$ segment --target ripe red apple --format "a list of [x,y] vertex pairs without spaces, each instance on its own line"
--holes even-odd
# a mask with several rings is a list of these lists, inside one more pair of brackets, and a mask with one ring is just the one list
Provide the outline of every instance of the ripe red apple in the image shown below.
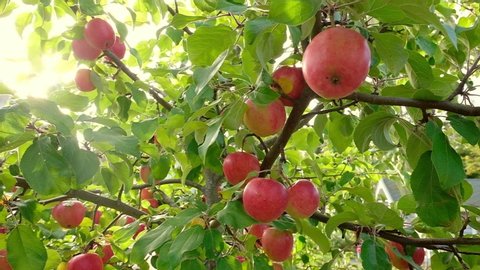
[[115,33],[113,29],[109,23],[102,19],[98,18],[94,18],[86,24],[84,32],[84,36],[87,42],[93,47],[102,50],[108,49],[112,47],[115,42]]
[[235,185],[244,180],[250,175],[249,179],[256,175],[252,175],[253,172],[258,173],[260,170],[260,164],[256,156],[245,152],[235,152],[227,155],[223,162],[223,171],[225,176],[227,180],[230,184]]
[[299,99],[303,91],[306,86],[306,83],[303,77],[303,73],[301,68],[285,66],[282,66],[273,73],[272,76],[273,80],[275,83],[273,88],[278,91],[285,97],[281,97],[282,103],[286,106],[293,106],[294,104],[293,100]]
[[78,227],[82,221],[85,216],[86,211],[86,207],[81,202],[74,200],[69,201],[64,201],[55,206],[52,210],[52,215],[55,220],[59,223],[59,225],[65,228],[71,228]]
[[255,236],[257,239],[261,239],[263,234],[266,229],[270,228],[270,225],[261,223],[251,225],[248,229],[248,233]]
[[303,179],[298,181],[288,189],[288,203],[286,211],[293,217],[298,218],[307,218],[311,216],[317,209],[319,205],[320,199],[319,193],[315,185],[311,182],[307,180]]
[[236,260],[241,263],[245,262],[247,259],[243,256],[236,256]]
[[[116,36],[115,39],[115,41],[113,45],[110,49],[111,52],[116,55],[119,59],[123,59],[125,55],[126,49],[126,47],[124,43],[120,38],[121,37]],[[107,61],[111,61],[111,60],[107,55],[106,59]]]
[[113,250],[110,244],[107,244],[102,247],[102,254],[103,256],[101,257],[102,261],[104,264],[108,262],[114,255],[114,254]]
[[80,91],[87,92],[94,90],[96,88],[91,79],[91,70],[87,69],[78,69],[75,78],[75,82],[77,87]]
[[151,171],[150,167],[146,165],[142,165],[144,166],[141,166],[140,171],[140,178],[144,181],[142,182],[148,183],[148,179],[150,175]]
[[286,189],[280,182],[267,178],[253,178],[245,187],[243,194],[243,205],[246,212],[252,217],[260,222],[267,223],[279,218],[286,209],[288,201],[288,194]]
[[[405,255],[405,252],[403,246],[399,243],[391,241],[385,244],[385,250],[389,258],[392,265],[401,270],[408,270],[409,268],[409,263],[401,258],[395,254],[394,249],[395,248],[397,249],[400,254]],[[423,263],[425,255],[425,250],[422,248],[416,248],[412,255],[413,260],[416,264],[420,265]]]
[[0,270],[12,270],[12,268],[8,261],[7,256],[7,250],[3,249],[1,250],[0,251]]
[[76,40],[72,40],[72,49],[75,57],[79,60],[87,60],[91,61],[96,59],[100,56],[101,52],[101,50],[93,47],[84,39],[80,39]]
[[309,87],[320,96],[327,99],[336,99],[345,97],[354,92],[362,83],[368,74],[369,70],[371,55],[367,40],[360,34],[354,30],[341,27],[333,27],[319,33],[312,40],[306,49],[303,58],[303,75]]
[[262,246],[266,254],[272,261],[276,262],[280,262],[284,261],[290,257],[292,253],[293,249],[293,243],[294,245],[293,236],[290,231],[285,231],[277,229],[272,227],[266,230],[263,235],[261,240]]
[[151,198],[153,199],[147,199],[147,200],[152,208],[156,208],[160,205],[159,204],[158,200]]
[[94,218],[94,224],[98,224],[100,223],[101,215],[102,217],[102,212],[99,210],[98,209],[95,213]]
[[68,270],[103,270],[103,263],[101,258],[98,254],[94,253],[86,253],[84,254],[76,255],[68,262],[67,267]]
[[149,199],[153,199],[153,192],[148,188],[143,188],[140,193],[140,197],[143,201],[144,198],[145,200]]
[[267,105],[257,105],[250,99],[246,101],[247,108],[244,115],[244,123],[249,130],[255,134],[261,137],[272,135],[277,133],[284,127],[286,119],[286,114],[285,109],[283,104],[280,100],[276,100],[271,103]]
[[146,224],[142,223],[138,225],[140,226],[139,227],[133,236],[133,239],[137,239],[136,238],[140,233],[146,229]]

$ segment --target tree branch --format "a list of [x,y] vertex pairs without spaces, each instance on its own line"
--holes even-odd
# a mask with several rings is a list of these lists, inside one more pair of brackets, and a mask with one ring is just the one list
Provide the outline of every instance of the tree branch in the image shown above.
[[[129,78],[136,82],[137,81],[141,81],[138,76],[129,69],[112,51],[108,50],[103,50],[104,54],[110,58],[116,65],[119,69],[123,71]],[[149,86],[149,92],[156,101],[163,107],[167,110],[169,111],[174,107],[161,97],[159,93],[163,92],[157,88],[150,85]]]
[[411,107],[423,109],[437,109],[441,110],[455,113],[466,116],[480,116],[480,107],[475,107],[458,104],[447,101],[430,101],[418,100],[409,98],[397,97],[391,97],[368,94],[356,92],[344,98],[344,99],[366,102],[371,104],[384,105],[393,105]]
[[476,70],[477,70],[480,59],[480,54],[475,60],[471,67],[469,68],[464,76],[455,90],[447,99],[448,101],[452,101],[455,97],[463,92],[465,85],[470,77],[471,77]]
[[284,148],[291,136],[296,130],[298,124],[301,118],[303,113],[314,96],[313,92],[309,88],[305,88],[300,99],[298,99],[293,108],[289,116],[281,133],[278,137],[275,142],[272,146],[262,162],[260,170],[261,171],[260,176],[263,177],[266,175],[267,171],[269,171],[282,150]]
[[[182,184],[182,180],[180,179],[165,179],[163,180],[158,180],[154,182],[155,186],[158,186],[172,184]],[[185,180],[184,185],[187,186],[195,188],[201,191],[202,192],[204,191],[204,187],[201,185],[197,183],[190,180]],[[150,184],[143,184],[139,185],[135,185],[131,188],[135,190],[149,187],[153,186]]]
[[[174,10],[174,9],[167,5],[168,12],[173,16],[176,16],[174,15],[178,14],[178,10]],[[189,35],[192,35],[193,33],[188,27],[184,27],[182,30]]]

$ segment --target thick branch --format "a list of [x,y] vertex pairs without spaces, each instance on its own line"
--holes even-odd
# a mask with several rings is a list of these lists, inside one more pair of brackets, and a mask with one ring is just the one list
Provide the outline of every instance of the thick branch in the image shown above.
[[[389,231],[381,230],[377,230],[373,228],[367,227],[352,223],[343,223],[338,226],[338,228],[352,231],[357,232],[361,232],[369,234],[376,235],[387,240],[394,241],[404,245],[410,245],[420,247],[424,247],[430,249],[439,249],[435,246],[442,246],[465,245],[480,245],[480,238],[414,238],[403,236],[393,232]],[[317,212],[311,217],[314,219],[319,221],[323,223],[327,223],[330,218],[327,216],[318,212]]]
[[[119,69],[123,71],[128,77],[134,81],[140,81],[139,77],[128,68],[114,53],[109,50],[104,50],[104,54],[110,58],[116,65]],[[160,96],[161,90],[158,89],[152,86],[149,86],[149,92],[156,101],[167,110],[169,111],[173,108],[171,104],[170,104]]]
[[356,92],[350,95],[345,98],[346,99],[365,102],[372,104],[383,105],[393,105],[411,107],[423,109],[437,109],[441,110],[455,113],[466,116],[480,116],[480,107],[476,107],[463,105],[454,103],[447,101],[430,101],[418,100],[409,98],[381,96],[377,95],[361,93]]
[[289,116],[281,133],[267,154],[262,162],[261,168],[262,174],[261,172],[260,176],[265,176],[270,169],[281,152],[284,148],[291,136],[296,130],[298,124],[302,117],[303,112],[304,112],[312,99],[314,95],[310,89],[306,88],[303,93],[301,98],[297,101],[292,110]]
[[220,201],[220,197],[218,191],[218,186],[219,188],[221,182],[222,176],[214,172],[207,168],[207,169],[204,170],[204,175],[205,183],[204,193],[207,205],[211,205],[215,203]]

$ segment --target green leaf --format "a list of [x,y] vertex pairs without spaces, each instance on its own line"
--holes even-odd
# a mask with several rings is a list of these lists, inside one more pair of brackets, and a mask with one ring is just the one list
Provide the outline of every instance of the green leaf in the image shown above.
[[24,29],[31,23],[33,18],[33,14],[31,12],[27,12],[25,13],[24,13],[17,15],[15,22],[15,26],[18,34],[22,37]]
[[464,167],[460,156],[450,145],[447,137],[437,125],[433,122],[429,122],[426,127],[427,133],[432,140],[433,143],[431,156],[433,164],[438,175],[441,186],[443,190],[447,190],[461,183],[466,177]]
[[343,115],[335,115],[333,118],[331,114],[329,121],[327,125],[328,136],[334,147],[341,154],[346,148],[350,146],[352,141],[352,137],[354,130],[353,116]]
[[391,270],[392,266],[384,249],[384,247],[379,244],[375,239],[369,237],[363,241],[361,248],[361,252],[360,256],[362,260],[362,265],[364,269],[387,270]]
[[37,238],[36,234],[29,226],[23,225],[18,225],[15,229],[10,232],[7,239],[8,260],[12,267],[17,270],[43,270],[47,260],[47,252],[41,240]]
[[102,15],[104,12],[102,6],[98,4],[96,4],[94,0],[79,0],[79,4],[81,12],[86,15],[93,16]]
[[115,127],[109,128],[103,127],[98,130],[94,131],[90,129],[85,130],[84,135],[86,140],[94,144],[100,149],[107,151],[115,150],[121,153],[128,154],[134,156],[138,156],[140,153],[139,149],[138,140],[135,136],[126,136],[125,132],[119,128]]
[[460,215],[460,207],[458,201],[441,188],[440,182],[431,158],[433,152],[429,151],[423,154],[418,161],[417,165],[412,173],[410,182],[413,194],[417,203],[417,214],[424,223],[430,226],[442,226],[446,227],[452,224]]
[[129,115],[129,111],[132,101],[128,98],[124,96],[121,96],[117,97],[116,101],[118,105],[118,109],[117,114],[120,119],[120,120],[124,121],[124,122],[128,120]]
[[382,224],[395,229],[401,230],[403,227],[404,220],[394,211],[390,209],[382,203],[375,202],[371,203],[364,204],[368,210],[371,217],[375,220],[376,224]]
[[287,37],[286,34],[286,25],[282,24],[277,24],[261,32],[257,37],[253,45],[247,47],[252,51],[252,55],[256,55],[259,62],[264,69],[268,69],[267,63],[273,59],[277,58],[284,52],[283,45],[285,42]]
[[20,162],[20,167],[25,179],[31,188],[40,194],[45,195],[61,194],[65,193],[70,189],[70,185],[72,174],[68,163],[57,151],[53,145],[49,137],[42,137],[34,142],[25,152]]
[[175,14],[170,23],[170,25],[176,28],[177,29],[182,29],[188,25],[190,23],[206,19],[204,16],[189,16],[181,14]]
[[398,200],[397,207],[399,210],[403,211],[404,214],[410,214],[415,213],[416,209],[416,203],[413,194],[408,194],[403,196]]
[[253,44],[257,37],[259,35],[263,32],[273,27],[278,24],[274,22],[265,17],[259,17],[251,20],[249,20],[245,23],[244,32],[245,42],[248,44]]
[[424,57],[417,52],[409,51],[409,55],[408,62],[406,65],[406,69],[409,80],[411,85],[416,89],[423,88],[427,89],[430,85],[434,78],[432,70],[429,64]]
[[272,0],[270,3],[270,7],[269,18],[280,23],[292,25],[298,25],[303,23],[314,16],[320,9],[324,1],[316,0]]
[[422,129],[414,129],[411,133],[408,139],[406,147],[406,154],[407,160],[411,168],[415,168],[419,159],[423,153],[432,149],[432,144],[430,140]]
[[251,96],[250,96],[253,102],[258,105],[267,105],[278,99],[281,95],[277,92],[268,87],[260,87],[260,88],[253,92]]
[[236,36],[235,32],[229,27],[223,25],[211,26],[213,27],[203,26],[199,27],[187,40],[187,50],[190,61],[195,65],[200,66],[210,66],[223,52],[227,51],[234,44]]
[[237,100],[228,108],[226,110],[224,119],[223,123],[224,127],[225,127],[229,129],[235,130],[240,126],[243,124],[243,119],[244,113],[247,109],[247,105],[241,100]]
[[113,194],[117,193],[120,190],[121,184],[120,180],[116,177],[112,170],[108,168],[101,168],[101,174],[96,176],[100,177],[101,176],[100,180],[104,183],[110,193]]
[[[131,252],[130,257],[131,262],[139,264],[143,262],[146,255],[158,248],[168,241],[172,238],[172,233],[176,227],[184,226],[184,225],[189,223],[192,219],[201,215],[202,213],[199,209],[195,208],[187,208],[172,218],[168,219],[160,225],[144,234],[141,238],[136,241],[133,247]],[[199,227],[198,225],[193,227]]]
[[155,119],[149,119],[139,122],[132,122],[132,133],[141,141],[147,141],[151,139],[155,133],[159,124],[157,118],[153,118]]
[[69,116],[61,112],[58,107],[54,102],[47,100],[41,99],[29,98],[28,101],[31,110],[34,115],[55,125],[59,131],[65,135],[70,135],[73,128],[74,128],[74,124],[73,119]]
[[95,153],[79,148],[76,138],[68,137],[59,137],[59,141],[61,146],[61,151],[63,155],[66,160],[70,165],[72,169],[76,179],[76,183],[75,188],[80,188],[86,185],[88,180],[92,179],[95,174],[99,171],[100,164],[98,156]]
[[475,122],[462,116],[458,115],[450,114],[447,118],[454,129],[472,145],[477,145],[480,140],[480,130],[476,124],[475,123]]
[[35,200],[29,199],[30,200],[20,201],[15,203],[18,207],[22,216],[22,217],[26,219],[32,223],[34,223],[35,210],[37,206],[37,202]]
[[231,226],[237,229],[243,229],[257,222],[244,211],[243,204],[239,201],[229,201],[224,209],[223,209],[217,213],[217,217],[220,223]]
[[89,98],[85,96],[76,95],[70,92],[66,91],[51,91],[53,92],[49,92],[49,100],[50,100],[56,103],[61,107],[67,108],[73,111],[78,112],[83,112],[85,109],[89,104]]
[[214,119],[207,124],[210,126],[208,126],[204,141],[200,146],[198,149],[199,155],[201,159],[205,161],[208,149],[216,140],[220,131],[222,125],[223,119],[224,118],[216,118]]
[[167,176],[170,169],[171,162],[169,156],[167,155],[162,155],[158,156],[151,156],[150,160],[150,164],[152,176],[155,180],[162,180]]
[[201,95],[201,94],[207,85],[209,81],[213,78],[220,68],[228,55],[229,50],[226,50],[221,53],[215,60],[212,65],[206,68],[199,68],[195,70],[193,75],[193,79],[195,83],[195,93],[197,93],[197,95]]
[[405,42],[396,35],[389,33],[380,33],[372,35],[375,37],[374,45],[381,59],[387,66],[392,73],[397,73],[401,71],[404,67],[408,60],[409,56],[408,52],[404,48]]
[[325,253],[329,252],[331,248],[330,244],[330,240],[324,234],[321,229],[313,225],[306,219],[298,219],[296,221],[300,228],[300,233],[302,233],[306,235],[314,241],[318,246],[321,252]]
[[207,229],[205,233],[204,242],[205,251],[207,259],[213,259],[217,257],[223,251],[225,247],[225,243],[222,236],[221,232],[217,229]]
[[358,219],[357,215],[353,212],[346,211],[338,214],[329,218],[329,219],[325,226],[325,232],[328,237],[331,237],[331,235],[336,228],[342,223],[354,221]]
[[179,264],[182,257],[185,252],[191,251],[199,247],[203,242],[205,234],[205,229],[200,226],[194,226],[183,231],[174,239],[172,244],[168,255],[170,259],[171,266],[175,266]]
[[390,113],[382,111],[379,111],[366,116],[365,118],[361,119],[354,131],[354,141],[356,145],[360,152],[364,152],[369,149],[370,141],[373,141],[378,148],[382,150],[390,150],[396,146],[393,141],[391,137],[391,131],[392,125],[396,122],[397,118],[396,116]]
[[[236,270],[243,269],[242,266],[242,265],[236,258],[232,256],[227,256],[229,257],[221,257],[218,261],[217,269],[228,270]],[[267,268],[258,268],[258,264],[255,264],[256,269],[262,270]]]

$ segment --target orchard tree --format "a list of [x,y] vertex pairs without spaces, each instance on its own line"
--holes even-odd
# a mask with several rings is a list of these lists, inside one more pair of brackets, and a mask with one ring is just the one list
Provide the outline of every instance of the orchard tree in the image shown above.
[[[477,193],[467,181],[464,166],[458,149],[477,149],[480,138],[475,77],[480,67],[480,3],[474,0],[196,0],[188,1],[164,0],[106,1],[84,0],[1,0],[0,16],[15,17],[17,32],[30,42],[28,55],[35,66],[41,56],[61,55],[64,62],[77,63],[78,71],[70,83],[53,88],[45,98],[21,98],[15,95],[15,85],[0,87],[0,93],[9,95],[9,102],[0,109],[0,190],[2,197],[0,220],[0,268],[17,270],[56,269],[381,269],[422,269],[421,262],[428,261],[432,269],[480,269],[480,237],[466,233],[468,226],[480,230],[480,209],[465,202]],[[394,181],[404,192],[399,200],[391,203],[375,195],[376,184],[384,177]],[[133,43],[131,36],[154,28],[156,38]],[[25,14],[12,12],[28,4]],[[63,33],[52,30],[63,24]]]

